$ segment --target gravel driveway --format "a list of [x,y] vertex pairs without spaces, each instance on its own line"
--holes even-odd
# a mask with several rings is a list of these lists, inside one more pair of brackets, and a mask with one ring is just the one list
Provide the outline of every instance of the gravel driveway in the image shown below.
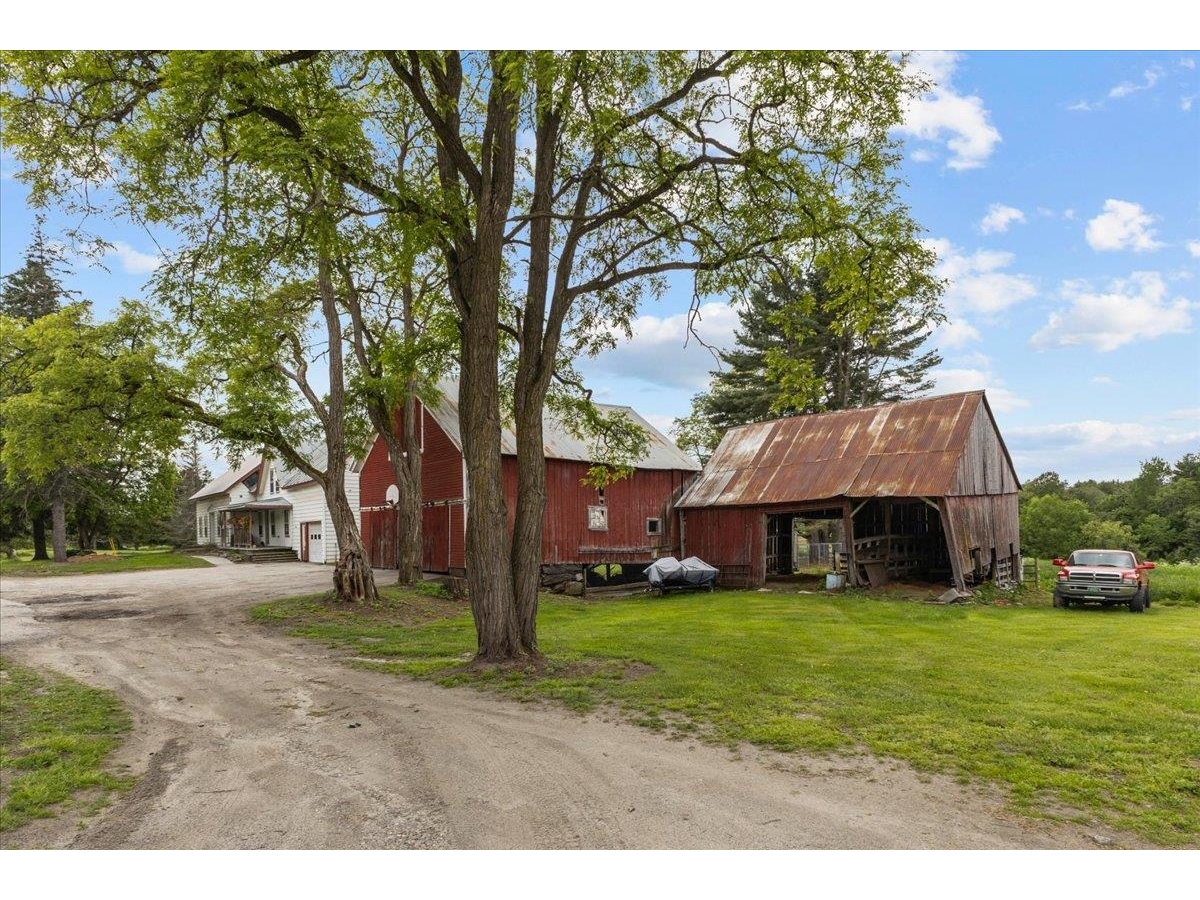
[[256,601],[327,589],[331,572],[323,567],[286,563],[4,581],[0,606],[0,637],[4,652],[18,661],[59,671],[118,692],[130,709],[136,727],[115,759],[140,777],[135,788],[81,828],[70,814],[5,835],[4,845],[110,848],[637,848],[754,847],[775,848],[1052,847],[1095,846],[1081,831],[1006,817],[1001,796],[866,758],[816,759],[672,740],[599,714],[583,717],[556,707],[525,705],[467,689],[450,689],[347,667],[321,645],[290,638],[247,621],[246,608]]

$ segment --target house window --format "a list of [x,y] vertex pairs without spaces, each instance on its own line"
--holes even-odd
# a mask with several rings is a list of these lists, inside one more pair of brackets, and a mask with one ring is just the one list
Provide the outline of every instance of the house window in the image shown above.
[[275,466],[271,466],[269,474],[269,494],[274,496],[278,491],[278,484]]
[[277,536],[276,527],[276,514],[273,510],[270,514],[271,529],[271,535],[273,538]]
[[290,512],[286,510],[283,513],[283,533],[284,537],[290,537]]
[[201,516],[197,515],[197,533],[198,537],[203,537],[202,524],[202,520]]
[[264,529],[263,520],[260,514],[257,518],[257,531],[260,538],[264,535]]
[[660,518],[647,518],[646,523],[646,531],[648,535],[660,535],[662,532],[662,523]]
[[604,506],[588,506],[588,529],[594,531],[608,531],[608,509]]

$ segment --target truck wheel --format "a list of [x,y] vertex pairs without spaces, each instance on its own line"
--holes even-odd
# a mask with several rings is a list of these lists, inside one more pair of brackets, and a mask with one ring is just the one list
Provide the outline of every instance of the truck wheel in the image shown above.
[[1143,593],[1140,591],[1134,595],[1129,604],[1130,611],[1136,613],[1142,613],[1145,609],[1145,599]]
[[1144,604],[1146,608],[1149,608],[1151,604],[1151,593],[1149,585],[1147,585],[1144,590]]

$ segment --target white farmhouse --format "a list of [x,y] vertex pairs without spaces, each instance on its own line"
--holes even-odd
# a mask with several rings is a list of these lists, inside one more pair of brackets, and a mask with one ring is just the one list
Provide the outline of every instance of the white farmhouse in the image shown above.
[[[238,550],[254,559],[295,559],[315,563],[337,563],[339,548],[331,517],[321,487],[300,470],[290,468],[267,453],[248,457],[239,467],[227,471],[188,498],[196,503],[196,539],[198,544]],[[346,490],[350,506],[358,515],[360,461],[351,459],[347,464]],[[303,453],[318,469],[325,466],[325,449],[322,443],[303,448]]]

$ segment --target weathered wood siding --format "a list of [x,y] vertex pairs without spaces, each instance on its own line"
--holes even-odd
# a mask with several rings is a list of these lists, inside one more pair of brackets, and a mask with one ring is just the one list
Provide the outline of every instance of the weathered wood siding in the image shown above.
[[[422,447],[422,566],[425,571],[442,573],[461,570],[465,567],[464,468],[462,453],[426,408],[420,406],[423,422]],[[361,480],[361,501],[363,512],[363,536],[373,566],[387,568],[396,568],[395,538],[396,530],[396,512],[386,506],[386,488],[395,483],[386,442],[377,438],[364,462]],[[403,429],[403,409],[396,412],[396,429]]]
[[[651,561],[661,556],[677,554],[678,541],[671,502],[695,473],[682,471],[637,469],[631,476],[608,485],[602,493],[583,481],[589,469],[589,463],[570,460],[546,459],[547,502],[543,526],[543,564],[556,564]],[[515,524],[515,504],[517,493],[517,467],[515,457],[505,456],[502,460],[502,471],[510,534]],[[607,530],[591,530],[588,526],[588,506],[607,507]],[[659,518],[660,534],[650,535],[647,529],[647,519]]]
[[[454,500],[462,500],[464,496],[464,475],[462,454],[429,412],[422,407],[424,423],[422,459],[422,484],[423,502]],[[395,483],[386,442],[377,438],[373,444],[362,467],[361,480],[361,500],[363,508],[370,509],[385,507],[387,487]],[[396,428],[403,429],[403,410],[396,413]]]
[[978,550],[984,563],[989,563],[993,550],[997,558],[1014,556],[1020,549],[1018,501],[1016,493],[987,496],[952,496],[944,498],[947,513],[953,521],[953,532],[957,542],[958,555],[965,572],[973,568],[973,550]]
[[720,583],[726,585],[761,585],[765,579],[765,558],[764,545],[765,513],[762,508],[699,508],[679,511],[682,536],[681,558],[696,556],[721,570]]
[[990,495],[1015,494],[1019,489],[1018,479],[1003,445],[998,431],[985,405],[981,403],[972,418],[967,439],[959,459],[953,486],[947,496]]

